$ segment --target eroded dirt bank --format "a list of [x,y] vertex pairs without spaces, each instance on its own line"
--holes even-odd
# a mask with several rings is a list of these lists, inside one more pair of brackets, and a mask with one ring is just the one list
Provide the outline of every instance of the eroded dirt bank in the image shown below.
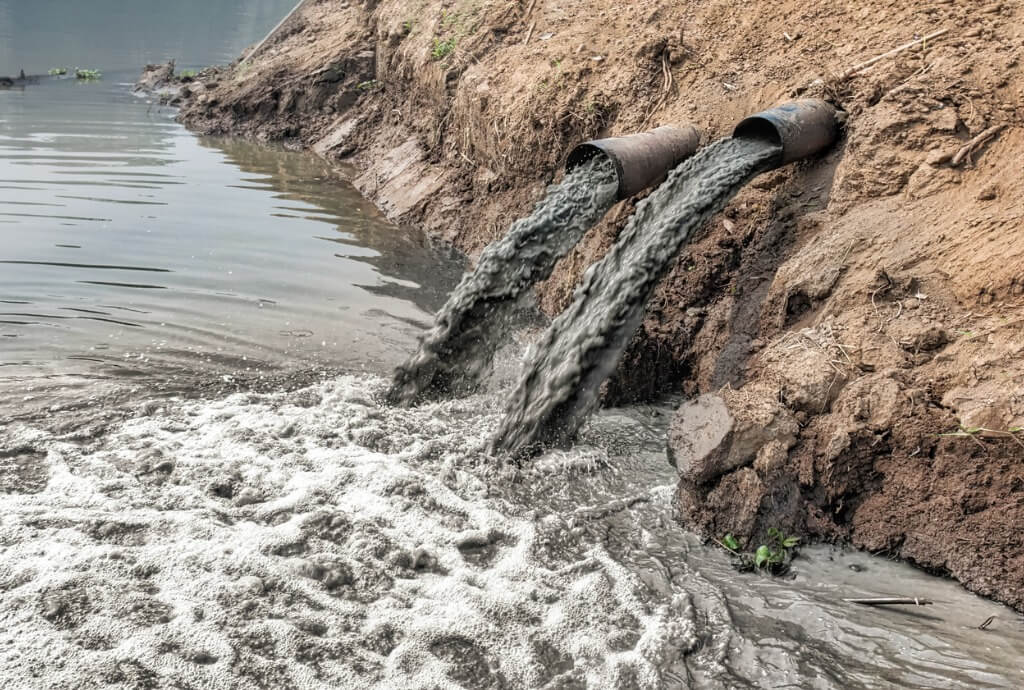
[[[828,539],[841,539],[954,576],[974,590],[1024,609],[1024,397],[1024,180],[1024,85],[1019,62],[1024,46],[1024,8],[1017,2],[827,3],[816,0],[753,5],[738,0],[610,2],[606,0],[497,2],[489,0],[344,2],[310,2],[258,57],[190,84],[183,120],[197,130],[283,141],[355,164],[357,186],[397,221],[417,224],[473,255],[500,235],[556,175],[569,148],[583,139],[681,121],[695,122],[709,139],[726,134],[739,119],[812,85],[849,112],[847,136],[829,156],[761,177],[693,242],[649,306],[645,323],[608,393],[615,402],[681,390],[697,400],[679,411],[670,446],[680,472],[683,514],[691,525],[708,533],[757,537],[771,526]],[[539,292],[541,306],[552,315],[566,305],[583,270],[607,250],[630,210],[621,206],[591,232]],[[948,34],[844,79],[844,71],[906,42],[944,27]]]

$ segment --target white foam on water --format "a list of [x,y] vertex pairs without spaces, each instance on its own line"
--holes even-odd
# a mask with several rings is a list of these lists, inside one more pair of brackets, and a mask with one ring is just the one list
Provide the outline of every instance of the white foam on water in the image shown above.
[[[44,489],[0,494],[0,685],[22,688],[153,687],[171,686],[213,688],[662,687],[666,667],[695,646],[693,609],[685,593],[653,603],[640,581],[596,544],[565,556],[544,547],[568,526],[559,518],[536,514],[499,497],[497,489],[518,471],[497,466],[483,451],[498,422],[499,398],[483,396],[408,410],[379,407],[374,400],[387,384],[381,379],[348,376],[293,393],[235,396],[215,402],[171,401],[151,415],[131,419],[93,442],[63,442],[25,425],[6,428],[6,447],[34,449],[50,478]],[[591,471],[608,459],[597,452],[547,456],[533,477]]]

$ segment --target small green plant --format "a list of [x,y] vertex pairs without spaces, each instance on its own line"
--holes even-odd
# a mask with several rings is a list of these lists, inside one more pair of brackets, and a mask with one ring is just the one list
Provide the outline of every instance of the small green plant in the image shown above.
[[788,569],[800,541],[798,537],[785,535],[781,529],[771,528],[767,532],[767,543],[759,545],[754,552],[744,552],[738,539],[729,533],[716,542],[734,556],[736,568],[742,572],[758,571],[776,575],[784,574]]
[[439,61],[445,59],[453,53],[456,47],[456,38],[450,38],[446,40],[442,40],[435,38],[433,42],[433,47],[431,53],[432,60]]
[[63,76],[67,74],[67,68],[59,67],[61,68],[53,68],[48,71],[49,76]]
[[76,79],[86,81],[98,80],[102,78],[102,72],[94,69],[86,69],[76,68],[75,73]]
[[181,78],[190,78],[188,79],[194,78],[198,75],[198,71],[190,69],[186,70],[183,70],[177,75]]
[[409,35],[412,33],[414,26],[414,21],[411,19],[407,19],[402,23],[402,28],[404,35]]
[[739,552],[741,546],[739,542],[736,537],[731,534],[726,534],[722,539],[722,545],[728,550],[735,552]]
[[364,91],[376,89],[379,85],[379,83],[376,79],[362,82],[357,85],[357,90]]
[[1018,445],[1024,448],[1024,428],[1020,427],[1015,427],[1005,430],[999,430],[980,427],[960,427],[957,431],[949,433],[939,434],[939,437],[950,438],[968,438],[981,447],[986,448],[985,444],[981,439],[982,435],[999,437],[1012,439]]
[[780,529],[770,528],[767,533],[769,543],[760,545],[754,555],[754,566],[758,569],[766,569],[772,572],[787,565],[788,561],[792,559],[792,551],[799,543],[799,538],[785,535]]

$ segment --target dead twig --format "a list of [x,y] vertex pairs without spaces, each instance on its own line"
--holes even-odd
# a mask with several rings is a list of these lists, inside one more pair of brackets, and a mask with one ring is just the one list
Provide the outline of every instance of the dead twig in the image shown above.
[[977,150],[991,139],[1000,133],[1005,127],[1005,125],[996,125],[986,129],[966,143],[951,159],[950,164],[953,167],[957,167],[966,160],[973,162],[970,158]]
[[984,631],[988,629],[995,620],[997,616],[993,615],[986,619],[983,623],[978,626],[978,629]]
[[883,320],[876,301],[876,296],[881,293],[889,291],[893,285],[891,278],[886,273],[882,272],[881,276],[887,281],[885,285],[875,290],[871,295],[871,302],[876,316],[881,322],[877,331],[878,333],[882,332],[887,322],[886,320]]
[[279,31],[284,25],[310,0],[301,0],[293,8],[278,24],[274,26],[271,30],[238,64],[238,68],[240,68],[257,55],[263,48]]
[[861,605],[870,606],[910,605],[919,606],[933,605],[935,603],[930,600],[919,598],[846,598],[845,602]]
[[536,20],[530,26],[526,37],[523,42],[524,45],[529,43],[536,27]]
[[658,101],[650,108],[641,124],[641,128],[645,128],[656,112],[658,112],[665,103],[671,94],[674,86],[674,79],[672,75],[670,62],[668,56],[668,50],[664,50],[661,56],[662,86],[662,94]]
[[838,80],[843,81],[862,73],[877,63],[888,58],[892,57],[921,44],[928,44],[926,43],[947,33],[949,29],[941,29],[914,41],[907,43],[859,64],[855,65],[839,75]]

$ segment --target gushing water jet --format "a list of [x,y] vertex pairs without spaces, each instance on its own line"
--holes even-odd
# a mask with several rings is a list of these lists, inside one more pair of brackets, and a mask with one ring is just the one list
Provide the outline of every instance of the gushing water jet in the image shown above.
[[491,445],[492,452],[528,453],[545,444],[568,444],[598,404],[600,386],[611,375],[642,320],[644,306],[692,232],[720,210],[747,183],[761,173],[828,148],[838,135],[838,111],[823,100],[800,100],[778,106],[743,120],[733,135],[713,143],[675,168],[664,183],[639,205],[607,256],[588,270],[572,304],[531,348],[525,372],[510,400],[502,423]]
[[651,132],[587,142],[574,149],[567,162],[565,180],[551,187],[529,216],[515,222],[506,236],[486,248],[474,270],[466,275],[435,318],[434,327],[423,337],[417,352],[397,370],[386,400],[393,404],[414,404],[428,399],[468,394],[474,392],[503,340],[516,305],[532,286],[549,277],[556,264],[618,200],[628,198],[659,182],[673,168],[697,150],[700,135],[693,126],[659,128]]

